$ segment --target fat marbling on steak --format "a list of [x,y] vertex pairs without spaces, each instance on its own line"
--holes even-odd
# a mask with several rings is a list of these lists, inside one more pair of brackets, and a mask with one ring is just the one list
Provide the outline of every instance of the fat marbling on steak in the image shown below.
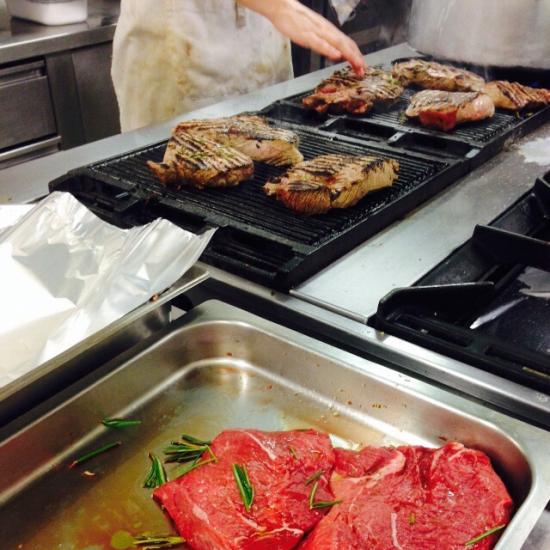
[[[464,550],[466,543],[493,528],[509,523],[513,503],[503,483],[493,469],[490,460],[483,452],[466,448],[461,443],[450,443],[438,449],[409,446],[394,448],[367,447],[359,452],[336,449],[336,461],[331,486],[336,498],[344,500],[341,504],[334,506],[302,544],[299,550]],[[495,545],[500,533],[496,533],[481,540],[470,547],[476,550],[489,550]]]
[[370,192],[391,186],[398,176],[399,166],[398,161],[371,156],[357,156],[341,154],[327,154],[299,163],[285,172],[282,176],[276,178],[264,185],[264,190],[269,196],[273,196],[294,212],[307,215],[325,213],[333,208],[347,208],[354,205]]
[[298,148],[299,140],[297,134],[288,129],[273,127],[264,117],[253,115],[238,115],[223,118],[183,121],[173,130],[173,134],[190,134],[207,138],[229,147],[233,147],[253,160],[276,166],[285,166],[292,165],[304,159]]
[[452,92],[436,90],[424,90],[412,96],[405,114],[410,118],[418,118],[423,125],[449,131],[457,125],[469,122],[482,120],[494,116],[495,109],[492,99],[486,94],[479,92]]
[[523,85],[516,82],[500,81],[491,81],[484,86],[483,92],[492,98],[495,107],[510,110],[522,110],[528,108],[538,108],[550,104],[550,90],[541,88],[535,88]]
[[484,79],[472,72],[456,67],[435,62],[418,59],[412,59],[395,63],[392,69],[392,73],[395,79],[405,86],[416,85],[426,89],[453,91],[480,91],[485,83]]
[[302,102],[305,107],[321,113],[332,112],[348,112],[352,114],[365,114],[377,103],[390,103],[399,98],[403,91],[403,87],[394,79],[391,74],[381,69],[371,67],[367,67],[364,76],[357,76],[350,67],[338,70],[326,80],[322,81],[313,93],[303,98]]
[[162,163],[148,161],[147,165],[160,182],[165,185],[172,184],[181,184],[198,188],[211,187],[229,187],[237,185],[244,180],[251,178],[254,172],[253,161],[247,156],[232,148],[206,138],[182,133],[173,135],[168,142]]
[[[306,482],[312,476],[318,474],[316,499],[326,501],[333,500],[327,486],[334,462],[334,454],[329,437],[314,430],[277,432],[264,432],[256,430],[228,430],[219,434],[210,446],[218,461],[204,465],[177,479],[163,485],[154,491],[154,497],[167,512],[190,547],[196,550],[289,550],[296,547],[304,535],[316,525],[327,510],[309,508],[311,485]],[[232,469],[233,464],[245,467],[255,493],[251,509],[247,511],[238,490]]]

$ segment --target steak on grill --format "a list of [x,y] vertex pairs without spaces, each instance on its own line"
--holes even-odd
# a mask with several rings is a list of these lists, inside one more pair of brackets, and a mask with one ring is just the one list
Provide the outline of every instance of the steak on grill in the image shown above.
[[[456,550],[465,548],[465,543],[495,527],[507,524],[510,518],[513,503],[504,485],[492,468],[489,458],[482,452],[466,448],[458,443],[450,443],[437,450],[411,446],[394,448],[380,448],[368,447],[359,452],[336,450],[336,463],[331,485],[336,498],[342,499],[342,503],[333,507],[328,515],[324,517],[301,546],[301,550],[425,550]],[[483,539],[472,547],[478,550],[490,550],[498,540],[498,533]]]
[[[204,465],[177,479],[163,485],[154,491],[154,497],[168,513],[182,536],[194,550],[288,550],[297,546],[303,535],[313,528],[326,512],[321,509],[310,509],[309,500],[312,485],[306,483],[310,477],[319,472],[326,472],[318,478],[317,500],[331,501],[333,497],[327,487],[334,462],[334,454],[329,437],[313,430],[269,433],[255,430],[229,430],[221,433],[213,440],[211,448],[217,458],[217,462]],[[254,490],[254,499],[249,512],[245,509],[232,470],[234,463],[245,467]]]
[[451,91],[481,91],[485,82],[483,78],[469,71],[451,66],[441,64],[436,62],[419,59],[411,59],[406,61],[396,63],[393,65],[392,74],[402,85],[407,86],[412,84],[427,89]]
[[478,92],[451,92],[435,90],[424,90],[413,95],[405,114],[412,119],[418,117],[423,125],[437,128],[446,131],[450,130],[458,124],[485,119],[494,116],[495,109],[492,99],[486,94]]
[[369,66],[366,71],[364,76],[359,77],[349,68],[336,71],[332,76],[325,80],[316,88],[314,93],[302,99],[303,106],[321,113],[330,112],[348,112],[354,114],[363,114],[369,111],[375,103],[389,103],[397,99],[403,91],[403,87],[393,79],[390,73]]
[[277,166],[287,166],[302,161],[303,157],[298,149],[299,141],[298,136],[290,130],[272,127],[263,117],[252,115],[238,115],[231,117],[213,119],[184,121],[174,129],[173,134],[190,134],[210,139],[224,145],[232,147],[254,160]]
[[281,176],[264,185],[265,192],[270,196],[274,196],[294,212],[302,214],[317,214],[324,213],[333,208],[346,208],[354,205],[368,193],[380,189],[391,186],[397,178],[399,167],[398,161],[369,156],[356,156],[340,154],[327,154],[300,163],[289,169]]
[[520,110],[528,108],[538,108],[550,104],[550,90],[534,88],[514,82],[502,81],[491,81],[484,86],[483,92],[490,96],[497,108],[512,110]]
[[164,184],[182,183],[199,188],[208,187],[225,187],[238,185],[242,181],[252,177],[254,170],[253,160],[235,149],[228,147],[206,138],[182,133],[172,135],[169,141],[164,155],[163,162],[159,163],[148,161],[147,165],[159,180]]

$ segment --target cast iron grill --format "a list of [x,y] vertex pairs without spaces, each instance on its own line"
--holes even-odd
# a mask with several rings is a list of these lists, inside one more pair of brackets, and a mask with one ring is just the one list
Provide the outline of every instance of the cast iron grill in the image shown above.
[[207,227],[219,228],[203,260],[271,286],[288,288],[302,281],[322,268],[454,181],[467,170],[466,164],[456,159],[437,159],[432,156],[407,152],[398,147],[391,148],[375,141],[361,141],[314,129],[306,129],[278,121],[279,125],[291,128],[300,135],[300,148],[306,159],[328,153],[366,154],[395,159],[400,163],[399,178],[391,188],[370,194],[355,206],[344,210],[333,210],[324,215],[300,216],[293,213],[277,201],[265,195],[262,186],[269,178],[280,174],[282,170],[257,162],[254,179],[235,188],[198,190],[187,188],[177,190],[164,187],[154,177],[145,165],[146,160],[162,160],[166,142],[76,170],[52,183],[51,188],[70,191],[109,221],[123,225],[141,223],[158,216],[165,217],[190,230],[200,231]]
[[477,226],[471,239],[412,287],[393,291],[380,302],[377,314],[369,320],[372,326],[460,360],[467,362],[547,393],[550,391],[550,173],[537,181],[534,188],[488,226]]

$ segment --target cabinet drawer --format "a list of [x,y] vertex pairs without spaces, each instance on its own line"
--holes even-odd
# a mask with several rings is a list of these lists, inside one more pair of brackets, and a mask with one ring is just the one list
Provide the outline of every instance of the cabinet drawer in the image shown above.
[[32,63],[0,69],[0,149],[3,149],[55,134],[56,126],[47,77],[45,73],[45,64],[40,61]]

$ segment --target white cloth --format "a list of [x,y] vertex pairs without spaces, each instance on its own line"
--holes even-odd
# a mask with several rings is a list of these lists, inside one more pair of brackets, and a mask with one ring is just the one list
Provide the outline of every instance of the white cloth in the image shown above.
[[169,119],[183,113],[215,102],[228,97],[245,93],[292,77],[290,43],[264,17],[237,5],[234,0],[122,0],[120,17],[115,34],[113,49],[112,75],[120,109],[122,131],[126,131]]
[[338,20],[341,26],[350,18],[359,4],[361,0],[330,0],[331,4],[337,15]]

